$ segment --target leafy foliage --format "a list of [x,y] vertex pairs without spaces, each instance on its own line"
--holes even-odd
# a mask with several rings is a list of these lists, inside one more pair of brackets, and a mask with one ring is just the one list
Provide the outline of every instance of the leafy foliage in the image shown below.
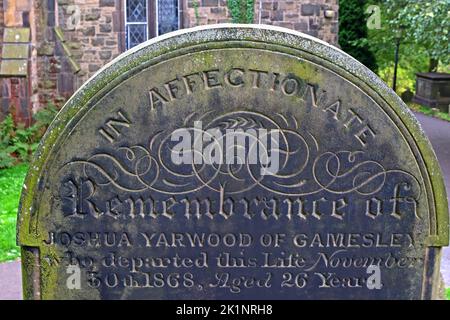
[[3,261],[12,260],[20,256],[20,250],[15,243],[16,225],[18,207],[20,195],[23,183],[28,167],[26,164],[21,164],[8,169],[0,169],[0,231],[0,262]]
[[450,67],[448,61],[450,57],[448,50],[449,34],[449,17],[447,12],[450,8],[450,3],[445,0],[438,0],[434,1],[428,0],[373,0],[370,4],[379,6],[381,15],[381,29],[374,29],[368,30],[368,38],[355,41],[359,43],[366,43],[375,55],[378,67],[378,75],[391,86],[394,70],[394,57],[397,38],[400,40],[398,76],[397,81],[397,92],[400,93],[408,89],[415,92],[415,73],[428,71],[437,69],[429,67],[436,64],[436,59],[440,59],[439,72],[450,72]]
[[383,2],[388,19],[386,23],[387,30],[391,30],[390,37],[398,30],[403,28],[402,39],[403,42],[410,42],[424,49],[430,60],[429,71],[437,71],[437,60],[445,65],[450,63],[449,39],[450,25],[450,2],[447,0],[424,0],[420,1],[414,0],[384,0]]
[[200,16],[199,11],[199,0],[194,0],[193,3],[194,13],[196,21],[196,24],[199,25]]
[[367,39],[367,28],[366,23],[367,17],[365,13],[366,0],[341,0],[339,4],[339,44],[343,50],[358,60],[370,69],[376,72],[377,68],[377,65],[375,57],[370,49]]
[[8,168],[19,162],[17,161],[29,162],[41,139],[46,129],[55,116],[58,110],[52,104],[47,107],[37,112],[34,116],[35,123],[29,127],[25,127],[22,123],[15,124],[10,114],[0,123],[0,168]]
[[4,121],[0,123],[0,168],[10,167],[14,164],[15,160],[11,155],[15,152],[16,148],[15,148],[12,136],[14,131],[14,124],[11,116],[8,116]]
[[227,3],[229,9],[234,23],[253,23],[254,17],[254,0],[228,0]]
[[[396,91],[400,94],[408,90],[415,92],[416,73],[426,67],[426,60],[422,60],[422,65],[416,66],[406,57],[400,58],[400,59],[400,60],[397,72],[397,78]],[[391,87],[392,85],[394,70],[394,61],[389,61],[391,62],[381,64],[378,71],[378,76],[386,83]]]

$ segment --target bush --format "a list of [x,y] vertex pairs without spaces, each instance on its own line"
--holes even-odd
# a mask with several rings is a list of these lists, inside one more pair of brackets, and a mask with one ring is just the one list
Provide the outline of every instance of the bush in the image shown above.
[[[415,80],[416,82],[415,70],[411,70],[411,68],[398,67],[397,72],[397,79],[396,90],[398,94],[405,92],[408,88],[411,92],[415,92]],[[392,88],[393,75],[394,73],[394,62],[392,64],[378,70],[378,74],[381,79]]]
[[34,124],[29,127],[25,127],[23,123],[15,124],[10,114],[0,123],[0,168],[9,168],[21,161],[24,162],[29,162],[38,145],[40,140],[48,126],[56,115],[58,111],[56,107],[50,104],[45,108],[37,112],[33,117],[35,121]]

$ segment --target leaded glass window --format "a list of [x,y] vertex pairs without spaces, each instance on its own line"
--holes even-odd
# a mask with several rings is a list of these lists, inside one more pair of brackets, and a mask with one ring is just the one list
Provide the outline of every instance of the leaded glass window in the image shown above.
[[178,3],[178,0],[158,0],[158,35],[161,35],[179,29]]
[[127,18],[127,22],[131,23],[136,22],[146,23],[147,21],[147,1],[145,0],[127,0],[127,8],[126,12]]
[[126,38],[126,43],[127,49],[131,48],[142,42],[146,41],[148,38],[148,1],[152,0],[126,0],[125,13],[125,24],[126,28],[125,32]]
[[128,48],[131,48],[147,40],[147,25],[143,24],[129,24],[128,27],[127,38]]
[[152,37],[164,34],[179,29],[180,25],[179,8],[179,0],[124,0],[125,26],[125,37],[126,49],[129,49],[147,40]]

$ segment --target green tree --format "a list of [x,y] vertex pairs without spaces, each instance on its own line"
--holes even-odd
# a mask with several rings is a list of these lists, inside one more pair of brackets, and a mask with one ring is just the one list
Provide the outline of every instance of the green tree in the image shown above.
[[371,51],[367,39],[367,17],[365,13],[365,8],[367,4],[367,0],[341,0],[339,4],[339,44],[343,50],[358,60],[372,70],[377,71],[377,65],[374,54]]
[[[427,54],[424,48],[409,40],[399,33],[399,23],[394,23],[399,9],[387,6],[395,3],[389,3],[385,0],[377,0],[371,4],[378,6],[381,20],[379,25],[379,29],[373,28],[369,29],[367,39],[360,40],[368,44],[375,57],[378,67],[377,74],[391,87],[394,71],[394,61],[397,39],[397,37],[400,37],[398,76],[397,83],[397,91],[400,93],[408,89],[414,91],[415,83],[415,73],[427,70]],[[402,31],[407,34],[407,29]]]
[[384,0],[383,2],[387,17],[385,30],[390,30],[390,36],[401,27],[404,29],[402,42],[409,42],[426,51],[429,59],[428,71],[435,73],[438,69],[439,62],[445,65],[450,63],[449,39],[450,23],[450,0]]
[[[449,39],[449,18],[448,14],[449,4],[448,0],[373,0],[370,4],[379,6],[381,17],[380,29],[368,29],[368,38],[359,40],[368,44],[375,56],[378,67],[378,75],[387,83],[391,85],[394,69],[394,56],[397,37],[400,41],[399,64],[397,90],[400,93],[407,89],[414,91],[415,83],[415,76],[416,72],[434,71],[439,70],[445,72],[450,72],[448,45]],[[437,61],[441,62],[438,67]]]

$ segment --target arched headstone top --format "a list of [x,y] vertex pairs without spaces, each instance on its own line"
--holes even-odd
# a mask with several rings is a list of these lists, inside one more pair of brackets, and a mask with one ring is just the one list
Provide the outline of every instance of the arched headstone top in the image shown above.
[[[352,298],[356,294],[344,286],[327,291],[318,289],[325,266],[313,266],[317,256],[338,254],[361,255],[361,259],[377,259],[385,276],[384,289],[370,290],[362,283],[357,295],[370,298],[429,298],[435,296],[437,284],[424,278],[436,278],[439,265],[439,248],[448,244],[448,208],[442,177],[433,151],[419,124],[407,107],[376,75],[344,52],[315,38],[283,28],[265,26],[224,24],[178,31],[149,41],[122,54],[100,70],[73,95],[54,120],[38,148],[23,189],[18,220],[18,242],[23,248],[23,264],[28,276],[36,280],[24,284],[27,298],[115,298],[136,297],[159,298],[258,298],[267,290],[279,289],[279,298]],[[260,169],[268,164],[249,163],[249,153],[245,153],[241,163],[226,163],[227,148],[216,149],[217,163],[206,163],[204,152],[197,163],[193,151],[190,164],[174,162],[173,155],[183,134],[193,133],[192,149],[199,133],[203,152],[213,149],[219,132],[229,135],[227,130],[241,130],[247,137],[246,152],[253,150],[250,140],[264,132],[270,150],[279,160],[273,172],[263,174]],[[285,234],[284,256],[306,250],[303,266],[293,270],[306,275],[304,292],[281,288],[288,269],[262,266],[271,255],[281,254],[277,248],[264,248],[264,235]],[[159,271],[157,267],[146,266],[144,257],[166,255],[180,258],[184,254],[195,266],[169,266],[161,288],[145,287],[137,276]],[[240,277],[259,276],[260,285],[235,292],[214,285],[222,273]],[[81,289],[68,289],[66,268],[75,262],[81,266]],[[198,233],[219,239],[217,246],[189,247],[188,239]],[[245,268],[222,267],[223,255],[229,253],[245,260]],[[128,261],[143,259],[144,267],[117,266],[118,255]],[[163,250],[154,243],[148,233],[166,237],[167,245]],[[120,282],[135,276],[139,286],[128,291]],[[336,273],[361,274],[361,268],[338,268]],[[169,286],[167,276],[180,272],[176,288]],[[404,272],[404,284],[397,283],[398,272]],[[411,266],[406,271],[403,260]]]

